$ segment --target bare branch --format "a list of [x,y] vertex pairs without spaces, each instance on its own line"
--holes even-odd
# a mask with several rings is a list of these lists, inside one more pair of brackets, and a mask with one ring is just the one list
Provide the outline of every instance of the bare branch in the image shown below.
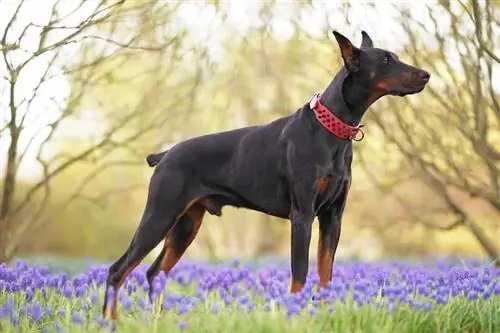
[[[486,44],[484,40],[482,26],[482,20],[478,1],[472,1],[474,24],[475,22],[475,28],[477,40],[480,46],[481,50],[488,54],[495,62],[500,63],[500,57],[495,54]],[[469,12],[468,8],[460,1],[460,3],[467,12]]]
[[12,71],[12,67],[10,63],[7,59],[7,53],[11,50],[16,48],[13,46],[9,46],[7,42],[7,38],[10,31],[12,25],[15,21],[25,1],[26,0],[20,0],[17,7],[6,26],[6,27],[2,36],[1,42],[2,50],[4,56],[4,60],[7,67],[9,71]]
[[[97,10],[80,23],[77,29],[65,37],[49,45],[45,46],[43,42],[46,38],[46,34],[50,31],[50,26],[47,26],[42,32],[40,40],[39,47],[33,54],[33,55],[26,60],[18,67],[18,72],[23,68],[29,63],[39,56],[68,44],[78,42],[73,39],[77,36],[82,34],[86,30],[92,27],[96,26],[110,18],[112,14],[111,10],[124,4],[124,0],[120,0],[104,8],[98,9],[106,0],[101,0],[101,3]],[[108,13],[99,18],[95,18],[107,10]]]
[[[393,182],[388,184],[384,184],[375,174],[372,169],[373,168],[368,167],[367,161],[364,159],[364,155],[362,152],[359,154],[360,158],[360,164],[365,172],[378,190],[387,195],[392,195],[397,201],[400,206],[405,209],[405,212],[410,216],[411,220],[421,224],[427,227],[432,229],[447,230],[451,230],[460,226],[464,224],[465,218],[461,216],[454,222],[450,224],[446,225],[439,225],[432,221],[427,218],[425,213],[421,211],[415,213],[413,209],[406,199],[403,196],[399,195],[393,191],[394,188],[398,182]],[[388,221],[388,223],[393,223],[392,221]],[[440,208],[439,211],[443,211]],[[380,227],[378,224],[376,227]],[[366,225],[371,225],[369,224],[363,224]]]

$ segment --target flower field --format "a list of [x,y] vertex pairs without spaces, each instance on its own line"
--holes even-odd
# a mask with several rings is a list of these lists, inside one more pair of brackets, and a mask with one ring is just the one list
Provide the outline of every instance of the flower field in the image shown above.
[[0,264],[0,332],[104,332],[114,329],[121,332],[302,332],[500,332],[500,270],[482,263],[436,262],[421,264],[398,262],[374,264],[336,264],[334,271],[334,279],[328,288],[318,292],[315,287],[319,280],[312,265],[307,285],[301,293],[294,295],[288,293],[290,274],[288,261],[278,262],[262,267],[245,266],[237,263],[213,265],[184,261],[177,265],[167,279],[162,273],[155,281],[154,288],[156,297],[163,293],[163,312],[148,302],[145,275],[146,266],[139,266],[129,277],[119,293],[119,318],[115,325],[105,321],[100,315],[107,271],[105,267],[96,267],[83,274],[71,277],[63,273],[53,274],[46,268],[19,261],[10,266]]

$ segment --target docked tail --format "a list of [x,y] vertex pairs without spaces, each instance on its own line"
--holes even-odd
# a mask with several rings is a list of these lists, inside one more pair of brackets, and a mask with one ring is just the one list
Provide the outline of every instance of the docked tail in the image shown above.
[[154,154],[149,154],[146,158],[147,164],[151,167],[153,167],[157,165],[163,157],[168,151],[168,150],[163,152]]

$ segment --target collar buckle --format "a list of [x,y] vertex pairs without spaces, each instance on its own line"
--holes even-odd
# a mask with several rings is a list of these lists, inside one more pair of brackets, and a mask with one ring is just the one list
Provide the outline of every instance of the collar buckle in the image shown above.
[[315,93],[310,101],[309,106],[311,110],[315,110],[314,109],[317,105],[320,97],[320,93],[316,92],[318,93]]
[[320,124],[324,127],[331,133],[341,139],[351,141],[356,141],[358,142],[363,140],[365,135],[362,129],[363,125],[361,124],[354,126],[349,125],[344,122],[334,114],[334,113],[321,103],[320,99],[321,93],[315,93],[309,102],[309,106],[311,110],[315,113],[316,117]]

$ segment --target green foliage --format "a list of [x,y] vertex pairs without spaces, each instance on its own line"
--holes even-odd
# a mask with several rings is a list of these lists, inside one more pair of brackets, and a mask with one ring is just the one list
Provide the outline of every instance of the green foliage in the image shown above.
[[[144,184],[145,180],[143,175],[134,168],[125,168],[121,166],[102,173],[90,185],[79,192],[78,197],[67,207],[55,207],[47,213],[53,217],[45,226],[25,239],[20,250],[25,253],[47,252],[64,254],[71,256],[85,256],[103,259],[111,259],[118,256],[128,242],[133,233],[141,210],[145,200],[145,187],[137,184]],[[57,194],[63,198],[74,191],[79,184],[71,181],[87,170],[88,166],[82,164],[61,175],[54,184],[54,188],[58,190],[54,199],[58,199]]]
[[38,256],[31,257],[15,258],[21,260],[22,260],[30,265],[35,265],[42,266],[47,268],[50,274],[59,274],[63,272],[72,277],[73,276],[87,272],[93,267],[94,267],[102,262],[94,260],[89,257],[85,258],[66,257],[58,256],[46,256],[36,255]]
[[[496,333],[500,331],[499,297],[493,297],[487,300],[480,299],[471,301],[464,297],[458,297],[446,305],[436,305],[429,311],[411,309],[407,305],[399,304],[391,314],[385,308],[378,308],[374,305],[357,306],[350,297],[344,303],[334,302],[332,312],[327,306],[322,307],[312,316],[306,311],[298,316],[287,318],[286,311],[274,307],[268,312],[263,307],[263,302],[259,302],[252,312],[241,311],[234,305],[221,311],[217,316],[212,313],[212,305],[216,303],[220,304],[222,300],[214,294],[203,303],[184,316],[177,315],[174,310],[167,310],[160,314],[151,313],[151,317],[139,316],[120,307],[119,310],[121,315],[117,324],[117,332],[180,332],[181,325],[185,326],[184,332],[240,332],[244,333],[267,332],[359,332],[376,333],[380,332],[395,333],[446,332],[452,333],[473,332],[483,332]],[[64,331],[77,332],[107,332],[107,329],[100,329],[94,319],[100,315],[100,306],[93,306],[83,319],[84,325],[72,324],[72,314],[81,304],[90,303],[90,297],[69,301],[59,296],[49,294],[46,301],[40,293],[36,293],[34,300],[53,309],[65,309],[65,315],[59,317],[56,312],[52,316],[44,318],[42,326],[54,327],[56,321]],[[193,291],[172,283],[168,283],[169,292],[193,293]],[[0,322],[4,333],[20,332],[18,328],[13,328],[6,322]],[[21,323],[21,330],[25,332],[34,329],[26,318]],[[103,290],[94,289],[92,295],[97,291],[100,296],[97,304],[102,304]],[[0,305],[8,295],[0,294]],[[25,302],[22,298],[17,302]]]

